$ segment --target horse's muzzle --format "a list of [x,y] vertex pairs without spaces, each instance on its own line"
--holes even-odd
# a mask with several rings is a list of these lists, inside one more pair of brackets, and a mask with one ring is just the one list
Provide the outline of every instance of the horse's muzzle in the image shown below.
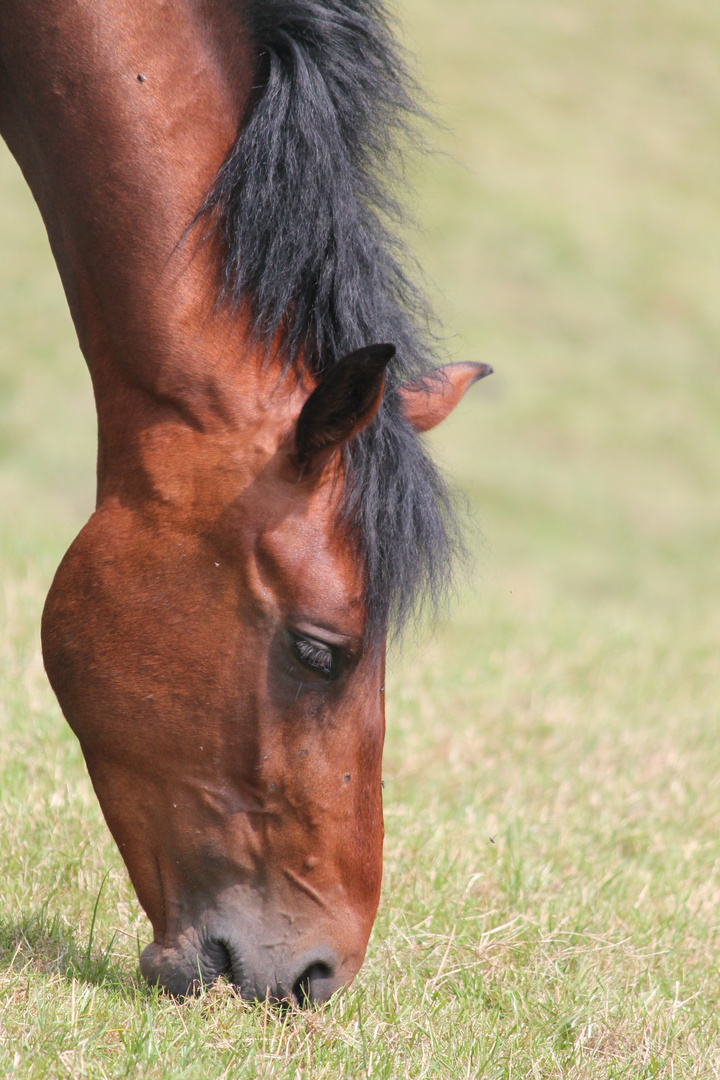
[[322,945],[294,954],[285,947],[260,947],[234,941],[231,935],[199,937],[194,931],[181,935],[175,944],[166,947],[154,941],[144,949],[140,959],[141,973],[150,984],[159,985],[175,997],[183,998],[198,992],[224,975],[245,1000],[260,1000],[304,1006],[322,1004],[353,977],[355,970],[342,970],[333,949]]

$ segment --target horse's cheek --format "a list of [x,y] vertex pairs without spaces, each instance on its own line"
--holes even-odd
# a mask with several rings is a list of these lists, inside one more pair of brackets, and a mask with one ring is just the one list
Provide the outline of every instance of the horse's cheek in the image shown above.
[[159,734],[156,718],[163,713],[158,687],[157,670],[162,658],[153,646],[157,639],[157,625],[148,623],[147,586],[140,581],[136,555],[146,547],[139,529],[128,535],[132,523],[100,510],[93,515],[68,550],[59,567],[46,600],[42,624],[43,657],[47,674],[65,717],[79,739],[86,759],[100,753],[105,759],[123,759],[147,753]]
[[[84,530],[73,543],[58,568],[45,604],[42,622],[42,644],[44,665],[50,682],[68,722],[82,743],[89,733],[85,721],[88,714],[88,693],[101,679],[99,651],[104,635],[97,632],[102,621],[102,591],[94,565],[95,560]],[[112,703],[108,702],[108,711],[112,710]]]

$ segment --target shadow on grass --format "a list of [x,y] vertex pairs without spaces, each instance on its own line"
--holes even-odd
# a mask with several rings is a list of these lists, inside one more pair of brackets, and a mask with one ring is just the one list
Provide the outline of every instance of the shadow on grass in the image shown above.
[[62,924],[57,914],[50,916],[46,907],[41,908],[17,922],[0,922],[0,968],[7,970],[30,971],[48,975],[59,975],[71,981],[76,980],[121,993],[125,998],[144,999],[157,993],[144,982],[138,973],[131,974],[113,965],[111,951],[115,941],[115,935],[103,952],[93,951],[93,940],[97,907],[96,901],[88,943],[83,947],[75,934]]

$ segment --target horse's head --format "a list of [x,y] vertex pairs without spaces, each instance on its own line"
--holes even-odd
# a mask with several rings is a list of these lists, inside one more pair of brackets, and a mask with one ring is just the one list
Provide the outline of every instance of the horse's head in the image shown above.
[[[349,457],[340,450],[372,420],[383,395],[385,368],[395,349],[375,345],[337,363],[314,385],[286,378],[270,387],[252,423],[201,431],[165,410],[141,429],[124,480],[102,484],[98,509],[65,557],[48,600],[42,629],[46,667],[64,711],[81,742],[96,792],[155,933],[140,962],[144,975],[179,995],[225,972],[247,997],[322,1001],[353,977],[361,964],[379,901],[382,853],[381,759],[384,729],[384,626],[368,624],[366,572],[344,501]],[[427,431],[448,413],[472,381],[489,371],[483,365],[457,364],[441,370],[437,378],[399,388],[399,422]]]

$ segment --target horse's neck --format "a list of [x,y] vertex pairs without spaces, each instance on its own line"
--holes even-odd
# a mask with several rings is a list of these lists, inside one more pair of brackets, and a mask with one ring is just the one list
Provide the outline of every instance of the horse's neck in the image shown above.
[[218,0],[209,20],[202,0],[4,0],[0,8],[0,117],[2,132],[24,172],[44,218],[82,348],[93,376],[101,423],[111,424],[113,395],[141,391],[184,408],[202,426],[205,401],[219,392],[207,382],[219,379],[229,356],[237,364],[244,343],[238,320],[222,319],[215,310],[219,264],[218,245],[183,236],[235,135],[251,89],[254,66],[249,44],[236,16]]

